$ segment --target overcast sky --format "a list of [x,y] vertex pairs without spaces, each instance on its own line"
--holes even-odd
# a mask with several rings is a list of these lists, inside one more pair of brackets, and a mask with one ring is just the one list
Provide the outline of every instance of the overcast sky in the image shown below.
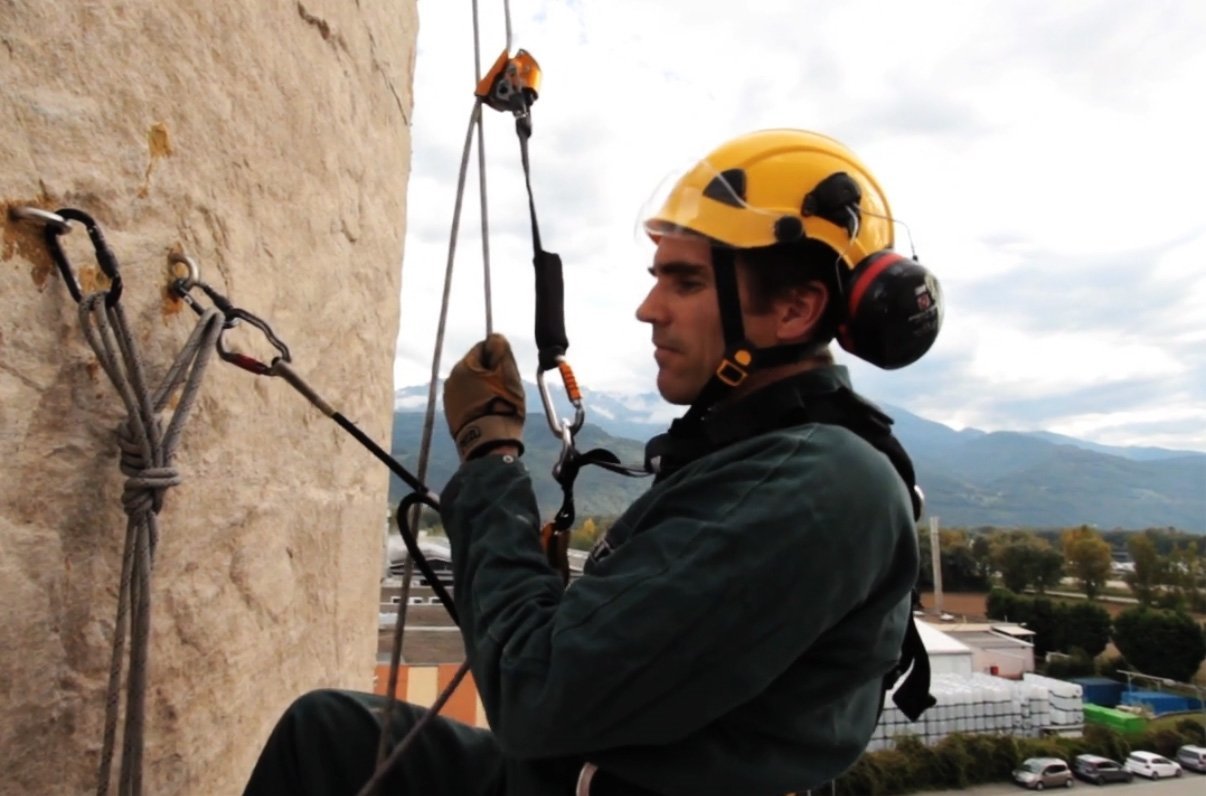
[[[878,176],[898,219],[908,225],[918,255],[942,280],[948,306],[943,331],[926,359],[902,371],[883,372],[837,350],[864,395],[949,425],[994,430],[1049,430],[1109,444],[1139,444],[1206,451],[1206,163],[1201,102],[1206,73],[1206,2],[983,2],[869,2],[662,0],[512,0],[513,47],[529,49],[545,71],[541,95],[534,108],[533,175],[546,247],[564,257],[570,359],[583,386],[609,392],[649,392],[655,375],[649,329],[632,315],[648,286],[652,245],[635,231],[641,210],[660,183],[732,135],[768,127],[802,127],[830,134],[853,148]],[[430,371],[459,161],[472,103],[474,68],[471,0],[421,0],[401,324],[395,385],[426,384]],[[488,109],[486,127],[495,328],[511,337],[527,379],[534,373],[532,273],[526,205],[512,120]],[[442,374],[485,330],[477,184],[471,167],[454,278]],[[502,0],[480,0],[483,69],[505,46]]]

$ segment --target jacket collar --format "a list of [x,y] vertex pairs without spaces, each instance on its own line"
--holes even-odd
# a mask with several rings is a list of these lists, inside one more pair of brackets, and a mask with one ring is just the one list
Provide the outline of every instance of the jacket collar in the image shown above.
[[819,398],[852,391],[847,367],[839,365],[825,365],[775,381],[731,403],[716,407],[700,420],[681,418],[673,421],[667,433],[652,438],[646,446],[646,465],[661,479],[702,456],[744,439],[809,421],[810,417],[807,407]]

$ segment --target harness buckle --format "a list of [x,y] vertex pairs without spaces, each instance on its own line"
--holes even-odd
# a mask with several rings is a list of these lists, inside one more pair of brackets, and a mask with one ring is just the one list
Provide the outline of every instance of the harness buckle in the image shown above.
[[715,377],[725,384],[730,387],[736,387],[742,383],[748,376],[748,371],[736,362],[726,356],[718,366],[715,372]]

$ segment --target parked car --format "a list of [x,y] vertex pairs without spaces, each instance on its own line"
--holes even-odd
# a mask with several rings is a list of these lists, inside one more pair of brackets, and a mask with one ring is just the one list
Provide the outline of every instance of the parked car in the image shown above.
[[1154,753],[1145,751],[1136,751],[1130,753],[1124,763],[1124,768],[1128,771],[1154,780],[1166,777],[1179,777],[1183,773],[1180,764]]
[[1041,757],[1026,759],[1013,773],[1014,781],[1028,789],[1041,790],[1054,786],[1073,787],[1073,775],[1066,762],[1057,758]]
[[1206,747],[1191,745],[1186,745],[1179,748],[1176,755],[1176,760],[1183,768],[1188,769],[1202,773],[1206,773]]
[[1077,755],[1073,762],[1073,772],[1076,777],[1085,781],[1100,785],[1110,782],[1131,782],[1134,776],[1132,772],[1124,769],[1120,763],[1104,757],[1090,754]]

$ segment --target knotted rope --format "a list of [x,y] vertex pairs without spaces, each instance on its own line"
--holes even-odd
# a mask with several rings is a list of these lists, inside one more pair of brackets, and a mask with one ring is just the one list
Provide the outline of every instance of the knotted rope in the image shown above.
[[[205,369],[224,324],[223,314],[215,309],[206,310],[155,392],[147,390],[144,368],[120,302],[111,300],[107,292],[84,295],[78,306],[83,334],[124,403],[128,415],[118,430],[121,471],[126,477],[121,503],[128,517],[105,708],[105,721],[97,789],[98,796],[105,796],[109,791],[119,716],[127,625],[130,633],[118,793],[122,796],[138,796],[141,792],[151,600],[150,579],[159,533],[157,518],[168,488],[182,483],[172,461],[184,425],[196,399]],[[159,416],[182,384],[182,391],[165,429]]]

